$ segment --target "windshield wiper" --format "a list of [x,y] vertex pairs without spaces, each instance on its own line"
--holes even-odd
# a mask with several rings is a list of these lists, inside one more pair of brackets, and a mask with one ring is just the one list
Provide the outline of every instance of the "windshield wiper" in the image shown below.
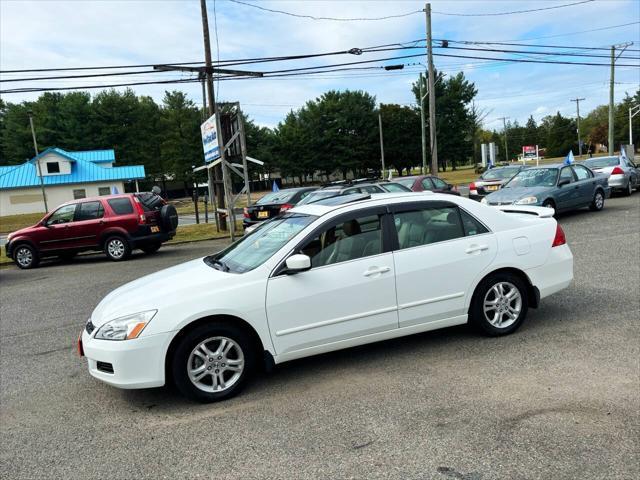
[[219,270],[224,272],[228,272],[230,269],[228,265],[222,261],[217,259],[213,259],[212,261],[213,267]]

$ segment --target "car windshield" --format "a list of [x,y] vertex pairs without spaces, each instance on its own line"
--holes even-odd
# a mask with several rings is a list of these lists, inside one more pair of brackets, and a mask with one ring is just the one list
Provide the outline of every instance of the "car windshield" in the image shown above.
[[503,188],[529,187],[546,186],[555,186],[558,175],[558,168],[535,168],[521,171],[510,180]]
[[515,175],[521,169],[518,167],[510,167],[506,168],[490,169],[481,175],[481,179],[486,180],[499,180],[508,179]]
[[415,179],[414,177],[409,177],[407,178],[402,178],[394,179],[395,182],[400,184],[410,189],[413,186]]
[[612,166],[619,165],[620,161],[618,157],[605,157],[601,158],[595,158],[586,160],[584,163],[587,167],[594,169],[595,168],[603,168]]
[[322,190],[320,191],[315,191],[311,193],[298,203],[298,205],[302,205],[316,202],[322,199],[328,198],[340,195],[340,190]]
[[294,214],[293,213],[269,220],[252,232],[219,253],[205,258],[205,262],[213,268],[234,273],[245,273],[261,265],[317,217],[309,215]]
[[293,197],[296,192],[291,190],[283,190],[281,191],[268,193],[255,203],[259,205],[272,204],[280,204],[285,203]]

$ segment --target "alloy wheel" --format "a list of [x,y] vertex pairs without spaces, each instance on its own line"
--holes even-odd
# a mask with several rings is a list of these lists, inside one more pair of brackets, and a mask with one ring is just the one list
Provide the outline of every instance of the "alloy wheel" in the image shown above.
[[598,210],[602,209],[604,204],[604,198],[601,192],[597,192],[594,201],[595,205]]
[[124,255],[125,251],[125,246],[122,240],[115,238],[108,242],[107,248],[109,255],[114,258],[119,259]]
[[30,248],[24,247],[20,247],[16,252],[16,260],[18,264],[22,267],[28,267],[33,261],[33,254]]
[[509,282],[499,282],[492,286],[486,293],[483,304],[483,309],[486,320],[493,326],[497,328],[507,328],[514,324],[517,320],[522,309],[522,297],[517,287],[513,284]]
[[187,362],[187,370],[188,376],[194,386],[205,392],[222,392],[229,389],[238,382],[244,370],[245,364],[244,355],[240,346],[237,342],[230,338],[222,336],[208,338],[200,343],[192,350]]

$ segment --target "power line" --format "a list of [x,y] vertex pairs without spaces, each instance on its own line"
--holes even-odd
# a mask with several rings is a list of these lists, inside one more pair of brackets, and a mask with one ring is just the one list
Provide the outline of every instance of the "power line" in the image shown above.
[[[600,50],[609,51],[611,47],[597,47],[575,46],[542,45],[538,44],[526,44],[505,42],[493,41],[473,41],[463,40],[441,39],[437,39],[437,41],[446,41],[450,43],[456,43],[476,45],[495,45],[512,46],[523,47],[546,48],[550,48],[572,50],[570,49],[579,50]],[[629,51],[640,51],[640,49],[626,49]]]
[[395,15],[391,15],[380,17],[365,17],[355,18],[333,17],[319,17],[311,15],[296,14],[294,13],[281,10],[272,9],[249,3],[238,0],[227,0],[233,3],[239,4],[257,9],[271,13],[276,13],[298,18],[303,18],[315,20],[344,21],[342,22],[353,21],[377,21],[405,17],[419,13],[422,13],[422,10],[417,10]]
[[[609,58],[611,55],[599,54],[576,53],[568,52],[552,52],[534,51],[512,50],[484,48],[462,47],[456,47],[450,45],[446,47],[436,47],[440,48],[458,50],[465,50],[487,52],[508,53],[519,54],[540,55],[563,56],[585,57],[592,58]],[[632,59],[633,60],[640,59],[640,57],[630,56],[622,56],[618,58]]]
[[626,27],[632,25],[640,24],[640,21],[636,21],[628,23],[619,25],[614,25],[592,29],[558,34],[537,37],[531,38],[522,39],[502,40],[500,41],[507,42],[511,42],[532,41],[551,38],[556,38],[560,37],[578,35],[580,34],[606,30]]
[[596,0],[581,0],[573,3],[540,8],[506,12],[492,13],[453,13],[445,12],[433,11],[433,13],[442,15],[453,16],[471,17],[494,16],[500,16],[517,14],[528,13],[550,10],[568,7],[592,2]]

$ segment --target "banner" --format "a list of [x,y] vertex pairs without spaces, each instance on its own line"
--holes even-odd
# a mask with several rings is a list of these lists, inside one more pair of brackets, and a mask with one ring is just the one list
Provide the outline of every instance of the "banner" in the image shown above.
[[526,159],[533,159],[537,158],[537,150],[536,146],[524,146],[522,147],[523,153],[523,158]]
[[211,162],[217,159],[220,155],[220,150],[217,132],[215,113],[201,125],[201,132],[205,163]]

